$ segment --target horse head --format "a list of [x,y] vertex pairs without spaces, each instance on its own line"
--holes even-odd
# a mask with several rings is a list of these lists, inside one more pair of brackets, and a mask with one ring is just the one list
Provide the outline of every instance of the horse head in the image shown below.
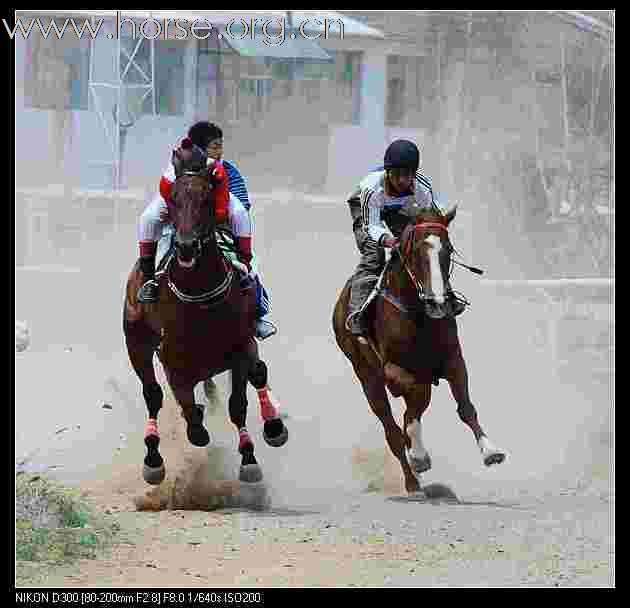
[[456,205],[444,213],[437,210],[422,208],[413,204],[407,212],[412,220],[403,232],[400,245],[403,264],[411,279],[425,308],[426,315],[434,319],[441,319],[449,315],[446,298],[446,280],[450,274],[452,247],[447,228],[455,216],[457,209]]
[[202,149],[193,145],[186,147],[181,147],[174,151],[172,160],[175,171],[175,180],[171,194],[172,203],[170,211],[176,229],[175,240],[178,264],[185,268],[192,268],[203,249],[203,245],[214,238],[214,207],[211,203],[212,191],[207,164],[207,155]]

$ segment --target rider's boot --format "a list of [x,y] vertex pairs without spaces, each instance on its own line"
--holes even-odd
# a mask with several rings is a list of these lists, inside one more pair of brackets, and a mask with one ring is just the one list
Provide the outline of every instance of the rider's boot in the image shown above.
[[159,299],[159,285],[155,278],[155,255],[150,256],[144,256],[139,258],[140,268],[143,274],[145,281],[138,292],[137,298],[140,303],[157,303]]
[[346,322],[346,326],[352,335],[361,343],[367,343],[368,330],[363,313],[362,308],[371,291],[374,281],[367,281],[364,279],[358,282],[355,278],[351,287],[350,298],[348,308],[348,316]]

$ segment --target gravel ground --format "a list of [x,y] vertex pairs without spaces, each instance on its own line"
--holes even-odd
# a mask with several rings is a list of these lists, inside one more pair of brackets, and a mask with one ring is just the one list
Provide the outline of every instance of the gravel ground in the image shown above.
[[[271,508],[265,511],[253,511],[246,506],[209,511],[189,510],[138,512],[133,505],[133,497],[143,494],[147,487],[140,478],[141,447],[136,446],[118,454],[119,459],[107,468],[109,475],[81,483],[83,491],[102,511],[115,514],[121,527],[120,544],[99,560],[84,560],[74,566],[48,572],[44,585],[74,587],[347,587],[614,587],[614,487],[610,467],[612,447],[600,441],[578,474],[565,471],[551,479],[496,484],[489,482],[441,484],[429,481],[427,488],[449,489],[457,496],[455,501],[436,496],[433,500],[411,499],[401,492],[365,491],[376,470],[383,475],[379,482],[392,489],[400,483],[398,471],[379,448],[368,453],[369,468],[364,464],[354,466],[354,483],[309,489],[305,480],[291,488],[270,465],[265,488],[271,496]],[[216,445],[209,450],[187,450],[196,455],[194,461],[181,457],[180,429],[176,415],[164,416],[162,426],[167,475],[176,475],[177,467],[205,467],[204,474],[220,478],[229,477],[236,464],[233,449],[220,422],[214,425]],[[293,421],[292,436],[300,437],[306,422]],[[446,469],[439,474],[445,479],[462,479]],[[386,462],[380,470],[377,464],[380,458]]]

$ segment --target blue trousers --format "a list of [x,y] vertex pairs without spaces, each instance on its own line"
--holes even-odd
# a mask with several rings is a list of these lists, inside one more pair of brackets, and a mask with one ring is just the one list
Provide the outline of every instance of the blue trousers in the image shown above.
[[258,275],[256,275],[256,295],[257,315],[257,319],[262,318],[270,312],[270,306],[269,297],[263,285],[262,284]]

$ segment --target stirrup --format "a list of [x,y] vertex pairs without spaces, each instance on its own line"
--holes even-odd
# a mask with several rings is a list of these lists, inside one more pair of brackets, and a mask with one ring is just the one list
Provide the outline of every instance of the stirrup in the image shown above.
[[363,311],[360,309],[352,313],[347,316],[345,324],[346,329],[356,338],[366,338],[368,333],[367,329],[365,326],[362,315]]
[[256,336],[259,340],[263,340],[268,338],[276,334],[278,330],[274,324],[267,320],[260,319],[256,321]]
[[464,300],[458,298],[454,291],[451,290],[448,294],[449,303],[453,316],[457,316],[463,313],[466,309],[468,303]]
[[144,283],[138,291],[137,298],[140,303],[157,303],[159,296],[159,286],[158,282],[154,279],[150,279]]

